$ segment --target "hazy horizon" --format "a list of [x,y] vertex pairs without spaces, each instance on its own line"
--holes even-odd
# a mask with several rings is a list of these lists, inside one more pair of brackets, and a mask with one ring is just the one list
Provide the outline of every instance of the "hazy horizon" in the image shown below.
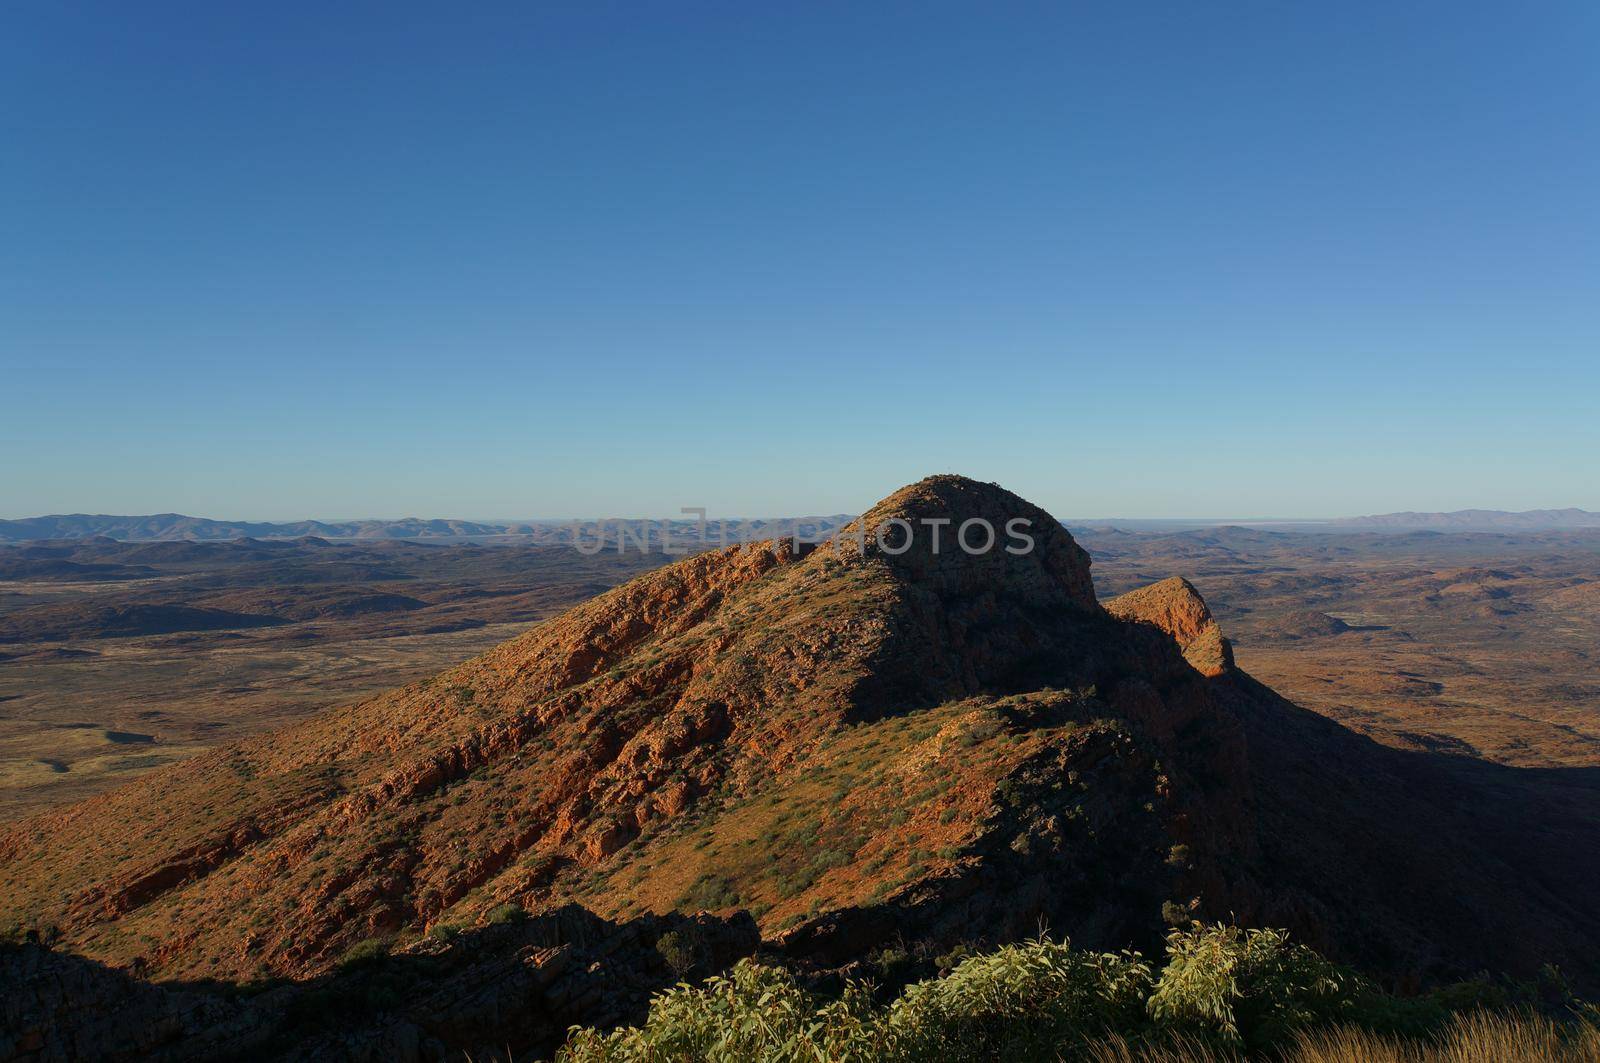
[[[493,524],[542,524],[592,520],[693,520],[697,517],[673,512],[649,513],[645,511],[533,516],[493,516],[419,512],[390,515],[258,517],[246,517],[166,510],[122,513],[82,510],[69,512],[15,515],[0,514],[0,521],[21,521],[68,517],[135,519],[169,517],[247,524],[295,524],[299,523],[348,524],[365,522],[440,521]],[[1477,512],[1513,515],[1574,510],[1600,515],[1600,511],[1577,505],[1544,507],[1531,510],[1509,510],[1502,507],[1464,507],[1452,510],[1422,510],[1414,508],[1381,512],[1338,513],[1319,516],[1281,515],[1187,515],[1150,517],[1133,514],[1073,514],[1050,511],[1062,523],[1084,525],[1120,521],[1156,524],[1185,524],[1310,525],[1342,520],[1394,516],[1403,514],[1444,515]],[[853,509],[829,510],[792,509],[787,511],[707,513],[708,520],[776,520],[859,515],[865,507],[859,506]]]

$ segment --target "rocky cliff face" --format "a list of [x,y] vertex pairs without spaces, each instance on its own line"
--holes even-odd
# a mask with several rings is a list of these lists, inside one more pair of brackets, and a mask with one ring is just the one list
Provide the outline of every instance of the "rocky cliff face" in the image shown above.
[[1232,648],[1198,591],[1185,579],[1175,576],[1109,600],[1104,609],[1117,617],[1151,624],[1172,637],[1182,651],[1186,660],[1205,677],[1220,676],[1234,667]]
[[[697,555],[633,581],[435,678],[199,758],[0,836],[0,901],[65,951],[148,977],[341,983],[344,960],[384,952],[404,971],[432,956],[443,966],[394,992],[418,1044],[461,1046],[462,1015],[494,979],[463,959],[464,940],[492,971],[527,971],[526,946],[494,929],[512,913],[580,912],[641,944],[606,977],[625,988],[602,1015],[638,1008],[661,966],[649,958],[665,921],[704,911],[707,928],[747,920],[749,936],[710,933],[709,965],[762,946],[819,975],[853,972],[890,941],[927,956],[957,943],[998,943],[1048,927],[1088,947],[1155,946],[1167,922],[1191,916],[1284,922],[1341,956],[1408,978],[1461,970],[1537,923],[1544,960],[1593,952],[1594,918],[1562,897],[1566,882],[1496,914],[1516,886],[1498,849],[1440,842],[1465,823],[1456,781],[1395,760],[1329,723],[1321,732],[1234,667],[1228,645],[1195,588],[1179,578],[1098,605],[1085,552],[1044,512],[995,486],[937,476],[892,494],[830,544],[763,543]],[[1418,911],[1459,886],[1432,869],[1408,869],[1406,897],[1350,888],[1351,877],[1391,875],[1408,845],[1436,855],[1480,897],[1470,938],[1450,939],[1460,921]],[[525,1003],[485,1011],[499,1044],[547,1046],[549,1029],[527,1025]],[[1352,789],[1365,774],[1379,780],[1385,815],[1368,816]],[[1409,921],[1432,928],[1428,949],[1374,944],[1405,938]]]

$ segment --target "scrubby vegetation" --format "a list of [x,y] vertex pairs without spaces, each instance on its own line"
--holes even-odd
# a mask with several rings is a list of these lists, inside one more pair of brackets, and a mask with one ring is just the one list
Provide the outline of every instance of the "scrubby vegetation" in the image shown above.
[[962,958],[946,975],[911,985],[885,1004],[868,982],[851,982],[832,1000],[810,993],[784,968],[747,961],[699,986],[680,985],[655,997],[645,1025],[606,1033],[574,1028],[559,1063],[634,1063],[788,1061],[915,1063],[960,1059],[1047,1061],[1081,1058],[1115,1063],[1231,1060],[1264,1055],[1307,1063],[1508,1060],[1592,1060],[1600,1057],[1600,1013],[1565,994],[1554,974],[1540,987],[1474,982],[1403,1000],[1387,994],[1277,931],[1201,926],[1170,933],[1165,964],[1157,971],[1137,953],[1093,953],[1043,939]]

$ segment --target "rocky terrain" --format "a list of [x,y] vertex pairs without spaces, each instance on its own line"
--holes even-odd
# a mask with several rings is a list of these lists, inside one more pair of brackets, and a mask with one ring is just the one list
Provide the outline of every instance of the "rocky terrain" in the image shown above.
[[[1279,926],[1399,988],[1491,968],[1525,975],[1551,961],[1593,986],[1600,927],[1591,887],[1600,871],[1600,782],[1593,767],[1531,768],[1375,741],[1288,701],[1245,673],[1196,586],[1167,572],[1100,605],[1086,551],[1044,512],[995,486],[938,476],[896,492],[864,515],[863,524],[1030,520],[1036,548],[1022,555],[850,539],[840,549],[776,542],[705,552],[641,576],[452,669],[272,733],[221,746],[0,834],[0,902],[21,942],[0,959],[24,990],[7,1001],[12,1053],[47,1057],[64,1038],[97,1036],[106,1051],[204,1058],[226,1045],[356,1058],[435,1058],[447,1049],[547,1050],[558,1022],[602,1023],[632,1014],[673,969],[708,970],[758,948],[821,981],[880,969],[891,952],[916,969],[950,948],[1015,940],[1045,925],[1087,947],[1152,947],[1167,927],[1197,917]],[[133,995],[165,1020],[137,1046],[60,1014],[82,997]],[[327,998],[361,1000],[332,1043],[305,1009]],[[1123,575],[1150,558],[1124,542]],[[568,946],[558,973],[546,951]]]

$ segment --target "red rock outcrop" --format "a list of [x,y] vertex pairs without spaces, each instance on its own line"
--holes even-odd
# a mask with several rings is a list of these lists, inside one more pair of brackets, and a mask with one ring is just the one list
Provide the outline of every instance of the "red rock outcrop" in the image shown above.
[[1109,600],[1103,604],[1107,611],[1120,618],[1150,623],[1173,637],[1187,660],[1204,676],[1218,676],[1231,669],[1234,664],[1231,644],[1224,636],[1199,592],[1185,578],[1174,576]]

